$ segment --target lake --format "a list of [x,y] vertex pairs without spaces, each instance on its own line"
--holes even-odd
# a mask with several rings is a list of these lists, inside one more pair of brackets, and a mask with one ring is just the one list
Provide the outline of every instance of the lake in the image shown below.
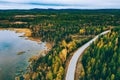
[[[43,42],[39,43],[35,41],[30,41],[32,40],[27,39],[27,37],[19,37],[21,36],[25,33],[17,33],[14,31],[4,30],[0,30],[0,80],[14,80],[16,75],[20,75],[20,71],[25,71],[26,67],[28,66],[28,62],[29,58],[35,55],[39,55],[39,54],[41,51],[46,49],[45,44],[47,44]],[[26,52],[20,55],[18,55],[19,51],[20,53],[21,51]]]

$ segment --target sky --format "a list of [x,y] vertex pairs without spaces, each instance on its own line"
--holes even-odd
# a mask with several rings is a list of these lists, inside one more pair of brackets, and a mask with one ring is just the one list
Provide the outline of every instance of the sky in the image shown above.
[[26,9],[41,8],[46,9],[50,8],[57,9],[69,9],[67,8],[72,9],[120,9],[120,0],[0,0],[0,9]]

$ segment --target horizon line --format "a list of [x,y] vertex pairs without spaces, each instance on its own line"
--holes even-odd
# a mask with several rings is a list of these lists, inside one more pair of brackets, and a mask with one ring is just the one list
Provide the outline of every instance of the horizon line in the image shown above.
[[0,9],[1,10],[120,10],[120,8],[90,8],[88,9],[89,8],[84,9],[80,8],[82,9],[74,8],[62,8],[58,9],[54,8],[30,8],[28,9]]

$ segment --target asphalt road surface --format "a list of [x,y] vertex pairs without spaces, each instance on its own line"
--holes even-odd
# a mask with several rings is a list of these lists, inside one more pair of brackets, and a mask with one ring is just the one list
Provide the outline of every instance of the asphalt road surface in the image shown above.
[[72,57],[68,66],[68,71],[67,69],[66,78],[64,79],[69,80],[74,80],[76,67],[77,62],[79,57],[89,45],[93,42],[101,35],[108,34],[106,33],[110,32],[110,30],[106,30],[108,31],[105,31],[96,36],[91,40],[85,44],[76,51]]

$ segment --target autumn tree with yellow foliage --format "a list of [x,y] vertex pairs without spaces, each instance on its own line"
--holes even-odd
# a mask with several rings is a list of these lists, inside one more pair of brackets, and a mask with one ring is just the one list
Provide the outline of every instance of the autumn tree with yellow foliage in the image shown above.
[[103,35],[98,38],[99,39],[95,41],[95,42],[91,44],[91,46],[87,49],[82,57],[82,63],[84,68],[85,76],[81,75],[81,79],[79,80],[100,80],[98,79],[103,80],[103,79],[106,80],[119,80],[120,78],[120,53],[119,55],[120,51],[119,41],[120,42],[118,39],[120,35],[119,32],[120,34],[120,28],[117,27],[117,29],[115,28],[111,30],[111,32],[103,36]]

